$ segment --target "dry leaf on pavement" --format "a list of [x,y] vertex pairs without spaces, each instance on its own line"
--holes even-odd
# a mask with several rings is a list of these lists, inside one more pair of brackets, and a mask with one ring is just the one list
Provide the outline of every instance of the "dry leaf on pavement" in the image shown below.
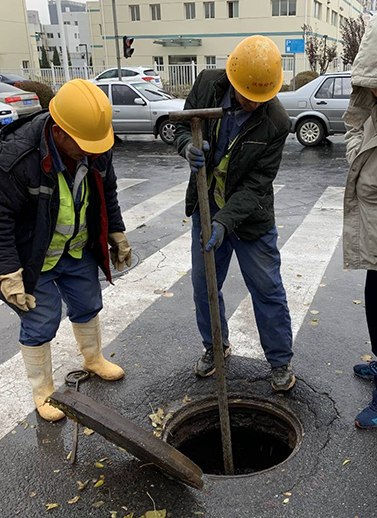
[[60,506],[59,505],[58,503],[51,503],[49,504],[45,504],[46,508],[47,511],[51,510]]
[[89,436],[95,433],[94,430],[91,429],[86,427],[83,432],[85,435]]
[[79,496],[75,496],[75,497],[67,502],[68,504],[72,504],[77,503],[80,498]]
[[98,501],[92,504],[92,506],[97,508],[102,506],[102,504],[103,506],[105,502],[101,500],[102,501]]

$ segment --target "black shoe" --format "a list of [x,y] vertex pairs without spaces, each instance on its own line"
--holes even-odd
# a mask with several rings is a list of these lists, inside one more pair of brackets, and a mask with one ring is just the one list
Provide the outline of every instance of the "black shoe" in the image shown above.
[[291,362],[288,364],[276,367],[272,367],[271,370],[272,377],[271,382],[272,388],[276,391],[287,391],[291,389],[294,385],[296,381]]
[[[215,373],[216,368],[215,367],[213,348],[207,349],[204,353],[201,358],[199,358],[195,365],[194,370],[195,374],[201,377],[206,377],[210,376]],[[223,348],[224,354],[224,358],[226,358],[230,355],[231,351],[231,345]]]

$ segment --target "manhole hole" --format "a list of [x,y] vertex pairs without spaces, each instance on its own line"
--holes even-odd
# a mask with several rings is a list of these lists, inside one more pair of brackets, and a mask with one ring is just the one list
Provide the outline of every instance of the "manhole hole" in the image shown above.
[[[279,405],[264,400],[229,398],[229,404],[235,476],[250,475],[270,470],[291,458],[300,447],[303,437],[303,431],[301,423],[293,413]],[[175,413],[164,429],[163,439],[192,460],[208,475],[224,476],[220,426],[216,399],[210,398],[188,405]]]

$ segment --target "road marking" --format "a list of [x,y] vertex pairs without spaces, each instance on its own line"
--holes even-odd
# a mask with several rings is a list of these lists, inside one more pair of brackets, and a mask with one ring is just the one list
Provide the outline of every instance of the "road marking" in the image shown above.
[[122,178],[118,178],[117,181],[117,190],[118,194],[124,190],[132,187],[141,183],[148,181],[147,179],[136,179]]
[[[324,274],[342,234],[342,213],[344,188],[336,187],[328,187],[301,224],[282,248],[281,253],[282,263],[281,272],[288,299],[292,322],[293,339],[295,339],[311,304]],[[242,302],[229,320],[230,338],[233,345],[232,352],[236,355],[253,358],[264,358],[264,354],[259,341],[250,294]]]
[[135,206],[123,212],[122,214],[126,227],[127,232],[134,230],[139,226],[158,216],[180,202],[185,198],[185,194],[188,182],[186,181],[158,194]]

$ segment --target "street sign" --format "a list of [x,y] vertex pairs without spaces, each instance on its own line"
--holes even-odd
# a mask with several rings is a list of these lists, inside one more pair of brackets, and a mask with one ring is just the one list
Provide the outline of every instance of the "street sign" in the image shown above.
[[301,39],[286,39],[285,42],[285,53],[292,54],[300,53],[304,53],[305,51],[305,42],[303,38],[299,38]]

